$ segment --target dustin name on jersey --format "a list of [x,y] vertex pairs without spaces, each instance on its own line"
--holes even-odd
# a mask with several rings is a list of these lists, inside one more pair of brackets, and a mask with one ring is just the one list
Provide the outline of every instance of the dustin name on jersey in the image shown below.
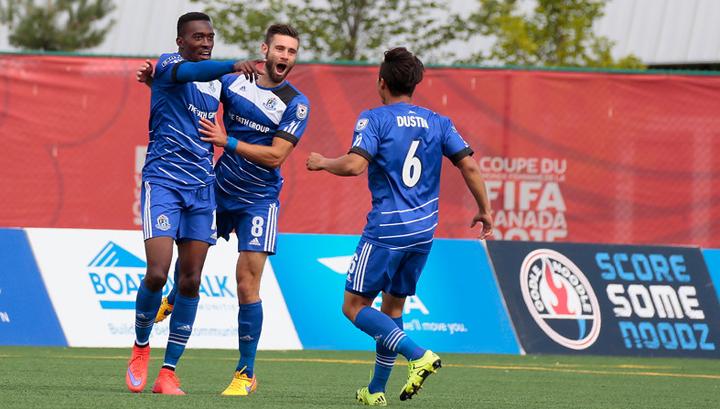
[[418,116],[397,116],[396,118],[398,127],[415,127],[430,128],[426,119]]

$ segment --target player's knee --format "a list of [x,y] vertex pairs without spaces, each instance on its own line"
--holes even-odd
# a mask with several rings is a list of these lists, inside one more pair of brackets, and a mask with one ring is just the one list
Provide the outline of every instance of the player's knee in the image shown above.
[[144,282],[147,289],[154,292],[161,290],[165,284],[167,279],[167,274],[160,269],[152,269],[149,265],[146,274],[144,278]]
[[250,280],[247,280],[238,282],[237,287],[238,298],[241,303],[245,303],[254,302],[255,299],[259,299],[259,288]]
[[186,296],[193,297],[197,296],[201,282],[201,275],[199,272],[195,274],[184,275],[180,278],[179,282],[178,289],[182,295]]

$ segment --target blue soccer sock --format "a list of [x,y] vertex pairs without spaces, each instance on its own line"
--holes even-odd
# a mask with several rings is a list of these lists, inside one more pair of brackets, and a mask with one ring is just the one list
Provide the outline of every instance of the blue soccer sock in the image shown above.
[[136,297],[135,316],[135,328],[136,338],[135,343],[139,346],[145,346],[149,344],[149,337],[153,327],[155,318],[161,302],[162,294],[161,290],[154,292],[150,291],[145,285],[145,281],[142,280]]
[[173,274],[173,285],[170,291],[167,296],[168,302],[170,305],[174,305],[177,292],[179,275],[179,259],[175,262],[175,266]]
[[[371,393],[384,392],[388,380],[394,365],[396,358],[398,354],[386,348],[382,342],[376,342],[376,361],[373,376],[368,386],[369,392]],[[403,326],[402,316],[392,319],[397,327],[402,329]]]
[[239,371],[243,370],[248,377],[254,376],[254,364],[257,347],[261,333],[262,328],[263,316],[262,301],[249,304],[240,304],[238,315],[238,334],[240,358],[236,369]]
[[176,301],[170,321],[170,330],[167,347],[164,360],[163,367],[174,370],[180,357],[183,353],[187,342],[191,334],[197,311],[199,301],[199,297],[192,298],[183,296],[182,294],[177,294],[175,301]]
[[354,325],[370,336],[378,342],[383,344],[388,350],[402,354],[409,360],[414,360],[420,358],[424,354],[425,350],[413,342],[396,324],[390,317],[385,314],[370,307],[364,307],[355,317]]

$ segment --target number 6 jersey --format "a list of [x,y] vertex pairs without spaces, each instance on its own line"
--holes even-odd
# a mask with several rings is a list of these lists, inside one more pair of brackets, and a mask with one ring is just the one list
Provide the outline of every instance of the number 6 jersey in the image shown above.
[[360,155],[369,161],[368,172],[368,183],[372,198],[372,208],[368,216],[362,239],[388,249],[429,253],[435,229],[438,223],[438,200],[442,157],[447,156],[454,164],[474,152],[458,133],[450,119],[425,108],[405,103],[397,103],[365,111],[360,115],[355,127],[352,146],[349,152]]

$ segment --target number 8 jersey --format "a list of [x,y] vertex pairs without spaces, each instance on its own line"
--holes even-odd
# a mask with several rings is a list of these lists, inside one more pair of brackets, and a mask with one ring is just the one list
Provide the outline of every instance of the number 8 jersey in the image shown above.
[[368,172],[368,183],[372,198],[372,209],[368,215],[362,239],[366,241],[390,249],[426,253],[430,250],[435,229],[438,223],[439,192],[442,158],[446,155],[454,164],[474,152],[458,133],[450,119],[425,108],[405,103],[397,103],[380,107],[363,112],[356,123],[352,146],[349,152],[360,155],[369,161]]

